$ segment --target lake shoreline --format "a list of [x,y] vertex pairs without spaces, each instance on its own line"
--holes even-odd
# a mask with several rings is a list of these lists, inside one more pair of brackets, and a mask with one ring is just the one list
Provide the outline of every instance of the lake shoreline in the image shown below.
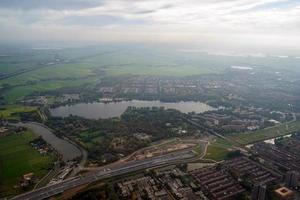
[[183,113],[187,113],[191,112],[200,113],[216,110],[216,109],[202,102],[198,101],[189,101],[171,102],[167,103],[156,100],[156,101],[133,100],[125,101],[119,101],[115,102],[115,101],[107,103],[101,102],[85,103],[81,103],[62,106],[56,108],[52,108],[48,111],[50,111],[51,116],[58,117],[67,117],[72,115],[81,117],[89,119],[106,119],[110,118],[119,117],[125,112],[128,107],[146,108],[147,107],[151,108],[154,107],[163,107],[166,109],[175,109]]

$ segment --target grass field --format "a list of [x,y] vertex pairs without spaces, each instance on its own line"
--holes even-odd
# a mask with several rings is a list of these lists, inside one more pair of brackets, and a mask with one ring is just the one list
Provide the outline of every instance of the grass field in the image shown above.
[[292,122],[281,124],[271,127],[256,131],[243,133],[233,134],[227,137],[230,139],[242,145],[245,145],[269,139],[276,137],[282,136],[299,131],[300,131],[300,121],[296,121]]
[[212,72],[209,68],[205,68],[190,66],[172,66],[168,65],[160,66],[151,66],[153,67],[145,66],[137,66],[131,65],[133,66],[121,67],[117,67],[119,66],[107,68],[107,74],[111,76],[115,76],[127,74],[134,75],[147,75],[168,76],[174,76],[179,77],[195,75],[212,73]]
[[12,86],[16,86],[29,84],[36,85],[39,83],[46,82],[50,82],[54,80],[60,81],[65,80],[71,79],[73,80],[83,78],[93,74],[88,66],[90,65],[88,65],[77,63],[79,64],[59,64],[47,67],[41,67],[41,68],[34,71],[27,72],[7,79],[2,80],[0,83],[3,84],[8,84]]
[[0,81],[0,85],[9,84],[12,88],[4,92],[3,96],[6,103],[10,104],[22,99],[26,96],[31,94],[34,92],[41,92],[54,90],[67,87],[76,87],[85,84],[92,84],[101,80],[101,77],[92,71],[98,69],[105,71],[107,76],[113,77],[123,75],[149,75],[172,76],[187,76],[191,75],[213,73],[209,68],[204,68],[192,66],[169,66],[171,65],[146,66],[145,64],[135,65],[137,64],[125,66],[114,65],[107,68],[95,67],[97,64],[76,63],[74,64],[61,64],[45,68],[39,69],[35,71],[22,74]]
[[16,105],[8,105],[6,106],[2,106],[0,110],[0,117],[2,117],[6,119],[18,119],[18,118],[17,114],[19,113],[26,112],[30,112],[35,111],[38,109],[35,107],[26,106]]
[[19,100],[21,100],[26,96],[31,94],[35,92],[42,92],[54,90],[62,88],[79,86],[90,83],[93,83],[98,80],[94,77],[90,77],[92,78],[86,78],[74,80],[55,80],[38,82],[38,83],[33,85],[19,86],[13,88],[7,91],[3,94],[4,96],[5,101],[7,104],[11,104],[15,103]]
[[233,141],[231,142],[230,142],[226,140],[218,138],[213,140],[209,146],[208,148],[207,155],[204,157],[207,159],[211,159],[217,161],[219,161],[225,159],[228,153],[229,153],[233,146],[245,145],[261,141],[290,134],[295,132],[300,131],[300,121],[293,121],[295,122],[290,122],[286,123],[260,130],[251,132],[241,133],[236,133],[226,137],[231,140]]
[[[93,74],[94,65],[79,62],[77,63],[66,63],[49,66],[40,65],[38,69],[20,74],[11,77],[6,79],[0,80],[0,89],[3,85],[7,85],[11,86],[0,95],[3,95],[6,104],[13,104],[27,96],[35,92],[42,92],[54,90],[63,88],[76,87],[80,86],[85,84],[94,83],[100,79],[95,72]],[[13,71],[21,71],[23,67],[11,66],[16,69]],[[0,68],[0,74],[5,72],[5,67]],[[13,64],[8,63],[6,67],[8,68]],[[30,66],[30,63],[27,64]]]
[[[24,51],[22,55],[18,53],[12,56],[4,57],[0,60],[0,73],[12,73],[29,70],[34,68],[34,70],[15,75],[6,79],[0,80],[0,88],[5,85],[11,87],[3,92],[2,95],[6,104],[13,104],[27,96],[35,92],[41,92],[54,90],[67,87],[75,87],[86,84],[94,84],[100,81],[103,76],[116,77],[122,75],[148,75],[171,76],[177,76],[179,77],[212,73],[219,73],[224,71],[224,66],[213,65],[211,61],[206,59],[192,58],[186,57],[179,53],[174,54],[169,51],[157,51],[141,49],[126,49],[121,50],[115,47],[91,48],[41,51],[33,50]],[[59,53],[59,57],[63,62],[53,65],[47,65],[44,63],[56,62],[57,53]],[[178,56],[184,56],[179,60]]]
[[54,160],[54,156],[44,156],[39,153],[28,144],[28,143],[36,137],[34,134],[29,131],[27,131],[21,134],[13,134],[0,138],[0,197],[8,196],[16,194],[17,192],[13,187],[19,180],[22,175],[27,173],[32,172],[38,177],[40,178],[46,174],[51,164]]
[[208,151],[206,157],[205,155],[205,159],[210,159],[215,161],[219,161],[224,160],[227,155],[230,152],[225,148],[212,145],[211,144],[208,148]]
[[[118,45],[114,44],[104,44],[97,46],[77,47],[42,50],[31,48],[21,48],[11,49],[7,52],[6,48],[2,48],[2,54],[8,55],[0,57],[0,75],[9,73],[26,72],[7,79],[0,80],[0,88],[5,84],[13,87],[4,93],[5,103],[13,103],[34,92],[54,90],[66,87],[74,87],[95,81],[90,79],[91,76],[98,81],[104,76],[114,77],[126,74],[137,75],[149,75],[172,76],[184,77],[185,76],[218,73],[222,73],[233,65],[239,65],[243,66],[245,63],[245,58],[237,56],[210,55],[205,53],[201,53],[184,51],[180,47],[150,46],[122,44]],[[272,66],[272,69],[282,68],[282,66],[289,65],[291,70],[299,70],[297,59],[284,59],[247,57],[247,65],[252,66]],[[49,65],[49,63],[58,63],[54,65]]]
[[231,148],[234,145],[228,141],[227,141],[223,139],[217,138],[212,140],[210,145],[209,145],[207,150],[207,154],[205,157],[205,159],[211,159],[216,161],[220,161],[226,158],[227,154],[229,153]]

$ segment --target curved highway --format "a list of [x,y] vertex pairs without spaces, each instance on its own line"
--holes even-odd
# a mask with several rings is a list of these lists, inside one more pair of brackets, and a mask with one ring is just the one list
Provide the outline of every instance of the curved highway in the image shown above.
[[190,159],[194,157],[193,153],[189,151],[180,151],[182,152],[170,154],[158,157],[146,159],[144,160],[126,163],[118,164],[120,165],[115,165],[110,168],[104,167],[96,171],[87,174],[82,176],[77,176],[56,184],[47,186],[15,197],[14,196],[13,200],[40,200],[45,199],[64,192],[65,191],[79,186],[92,183],[96,181],[102,180],[108,178],[121,175],[128,173],[146,169],[159,166],[170,165]]

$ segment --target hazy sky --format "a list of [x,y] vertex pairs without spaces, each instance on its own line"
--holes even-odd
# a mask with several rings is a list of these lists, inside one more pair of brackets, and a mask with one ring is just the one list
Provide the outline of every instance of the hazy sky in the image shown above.
[[5,41],[87,41],[144,42],[191,43],[193,44],[214,45],[221,44],[235,46],[254,46],[296,49],[300,47],[300,0],[0,0],[0,40]]

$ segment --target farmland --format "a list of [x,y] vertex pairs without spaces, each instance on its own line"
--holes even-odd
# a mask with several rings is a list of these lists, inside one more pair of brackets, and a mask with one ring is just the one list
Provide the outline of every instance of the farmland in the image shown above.
[[[184,77],[208,74],[220,74],[226,72],[233,65],[243,65],[243,59],[236,57],[232,57],[209,55],[202,53],[188,53],[180,50],[155,47],[156,48],[145,48],[122,45],[117,46],[111,45],[103,45],[83,48],[68,48],[41,50],[29,48],[17,51],[5,52],[6,56],[0,57],[0,91],[5,104],[14,104],[25,97],[34,93],[57,90],[63,88],[74,88],[85,85],[94,85],[100,82],[105,78],[115,78],[124,75],[146,75],[155,76]],[[260,58],[248,58],[249,65],[266,65],[266,62],[270,62],[270,66],[280,66],[280,61],[268,58],[268,60]],[[293,70],[295,65],[295,60],[289,60]]]
[[90,83],[95,79],[91,79],[85,78],[87,79],[73,80],[61,80],[43,81],[33,85],[28,85],[16,86],[4,92],[4,99],[7,104],[13,104],[27,96],[34,93],[35,92],[43,92],[50,91],[62,88],[80,86],[89,83]]
[[0,117],[7,119],[18,119],[18,115],[19,113],[30,112],[36,111],[38,109],[35,107],[28,106],[14,105],[9,105],[5,106],[2,106],[0,110]]
[[2,137],[0,141],[0,183],[1,195],[6,196],[16,194],[17,190],[13,189],[13,186],[17,184],[23,174],[33,172],[36,176],[40,178],[46,174],[49,168],[54,160],[54,156],[44,156],[39,153],[28,144],[36,137],[31,131],[27,131],[22,133],[16,134],[11,134],[7,136]]
[[8,56],[0,57],[0,88],[5,104],[13,104],[21,100],[25,97],[34,93],[57,90],[63,88],[73,88],[84,85],[97,83],[105,77],[114,77],[124,75],[146,75],[175,76],[179,77],[222,72],[225,67],[212,67],[209,61],[205,61],[205,63],[199,66],[194,58],[190,61],[186,63],[181,63],[181,61],[173,58],[169,55],[160,55],[160,53],[167,54],[164,52],[152,52],[148,50],[141,50],[142,52],[134,50],[120,50],[117,48],[110,47],[111,52],[104,48],[81,49],[63,49],[54,51],[52,50],[28,50],[28,52],[18,53],[14,52]]

